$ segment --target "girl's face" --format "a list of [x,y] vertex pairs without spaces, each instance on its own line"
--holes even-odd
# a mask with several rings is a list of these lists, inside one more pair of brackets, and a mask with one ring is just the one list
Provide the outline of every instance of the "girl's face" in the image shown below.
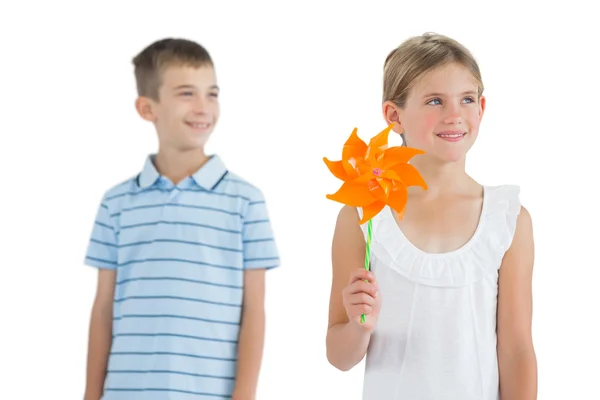
[[436,158],[444,162],[454,162],[463,160],[466,154],[473,144],[478,134],[480,124],[485,107],[485,98],[478,99],[478,86],[470,71],[460,64],[454,63],[431,71],[423,76],[410,91],[404,108],[399,108],[390,102],[384,103],[384,112],[388,123],[396,122],[394,129],[397,133],[403,133],[407,146],[423,150],[428,156]]

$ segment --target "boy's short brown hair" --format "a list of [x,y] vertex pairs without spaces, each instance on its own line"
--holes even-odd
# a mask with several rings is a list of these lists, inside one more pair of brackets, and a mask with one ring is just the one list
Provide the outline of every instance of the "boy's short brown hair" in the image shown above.
[[166,38],[155,42],[149,45],[133,58],[134,70],[137,87],[137,91],[139,96],[147,97],[157,101],[159,100],[159,89],[162,83],[162,74],[168,66],[187,66],[198,67],[207,66],[214,67],[212,59],[208,52],[204,47],[197,43],[186,39]]

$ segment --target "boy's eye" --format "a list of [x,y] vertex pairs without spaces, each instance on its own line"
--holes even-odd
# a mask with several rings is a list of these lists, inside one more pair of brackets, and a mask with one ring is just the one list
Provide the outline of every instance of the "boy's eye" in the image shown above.
[[217,98],[218,97],[218,93],[210,93],[209,96]]
[[437,105],[441,104],[441,100],[437,98],[435,99],[430,100],[427,104],[432,105]]
[[468,98],[463,99],[469,103],[472,103],[476,101],[471,97],[466,97]]
[[179,93],[181,94],[179,95],[187,96],[191,96],[192,94],[192,92],[188,91],[186,92]]

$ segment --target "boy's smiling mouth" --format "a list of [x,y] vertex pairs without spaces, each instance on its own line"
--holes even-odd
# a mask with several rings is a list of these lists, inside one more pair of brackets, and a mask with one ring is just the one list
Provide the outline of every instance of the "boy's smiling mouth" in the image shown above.
[[210,123],[204,122],[186,122],[187,125],[194,129],[206,129],[210,127]]

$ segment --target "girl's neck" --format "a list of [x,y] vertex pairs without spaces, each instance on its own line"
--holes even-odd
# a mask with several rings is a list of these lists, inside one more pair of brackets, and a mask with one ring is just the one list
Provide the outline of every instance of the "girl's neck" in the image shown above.
[[155,160],[155,166],[158,172],[163,176],[167,178],[176,185],[182,180],[193,174],[203,166],[210,159],[205,153],[204,148],[200,148],[183,151],[164,147],[158,150]]
[[464,157],[462,160],[454,162],[446,162],[423,155],[411,160],[411,163],[419,172],[427,184],[428,190],[422,194],[427,197],[435,197],[446,194],[459,192],[463,192],[472,188],[478,184],[465,172],[465,162]]

